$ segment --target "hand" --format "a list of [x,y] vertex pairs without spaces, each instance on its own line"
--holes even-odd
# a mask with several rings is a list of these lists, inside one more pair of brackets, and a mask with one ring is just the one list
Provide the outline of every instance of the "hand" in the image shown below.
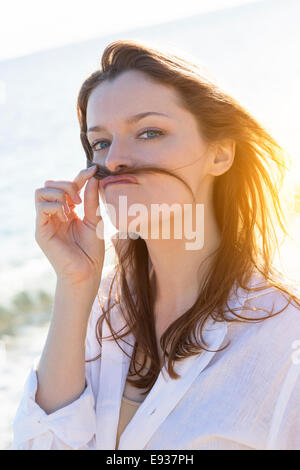
[[[35,200],[37,216],[35,238],[38,244],[51,263],[59,279],[74,285],[82,284],[89,285],[96,294],[100,282],[104,259],[105,247],[103,236],[99,239],[99,233],[103,234],[103,221],[100,214],[99,197],[99,180],[92,177],[98,168],[94,166],[80,171],[73,181],[46,181],[43,188],[38,188],[35,192]],[[84,193],[84,216],[82,221],[74,211],[75,204],[82,202],[79,196],[80,191],[87,181]]]

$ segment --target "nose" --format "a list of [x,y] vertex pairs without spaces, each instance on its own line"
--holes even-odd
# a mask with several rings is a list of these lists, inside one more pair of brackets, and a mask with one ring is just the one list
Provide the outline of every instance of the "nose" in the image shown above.
[[104,161],[104,165],[110,172],[115,173],[121,170],[125,170],[130,168],[134,166],[132,159],[128,156],[125,156],[124,151],[125,153],[124,147],[123,145],[121,149],[119,145],[117,146],[112,144],[109,149]]
[[113,173],[117,173],[122,170],[122,171],[127,169],[130,168],[129,165],[123,164],[118,164],[114,165],[108,164],[110,165],[104,165]]

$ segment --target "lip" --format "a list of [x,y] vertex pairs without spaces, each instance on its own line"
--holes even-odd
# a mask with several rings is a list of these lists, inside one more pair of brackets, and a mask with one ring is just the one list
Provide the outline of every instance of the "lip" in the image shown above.
[[100,180],[100,184],[103,190],[105,189],[108,184],[113,183],[133,183],[137,184],[138,182],[136,178],[132,175],[128,174],[123,174],[125,175],[115,176],[110,176],[103,178],[105,179]]

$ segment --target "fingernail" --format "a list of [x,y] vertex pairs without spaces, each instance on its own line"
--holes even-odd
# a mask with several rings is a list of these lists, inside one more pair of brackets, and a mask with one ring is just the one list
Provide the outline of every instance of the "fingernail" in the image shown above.
[[97,166],[98,165],[94,165],[90,167],[89,166],[88,171],[90,171],[94,170]]
[[78,194],[76,192],[76,201],[80,203],[82,202],[82,200]]

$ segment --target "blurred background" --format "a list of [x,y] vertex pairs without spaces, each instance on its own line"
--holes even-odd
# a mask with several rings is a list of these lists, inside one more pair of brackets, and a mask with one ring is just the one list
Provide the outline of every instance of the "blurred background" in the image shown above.
[[[45,180],[72,179],[86,165],[85,155],[81,146],[76,111],[76,101],[79,88],[86,77],[98,68],[103,50],[111,42],[118,39],[131,39],[149,41],[196,59],[206,65],[222,86],[244,105],[271,133],[288,152],[291,164],[282,192],[291,236],[284,242],[277,258],[278,267],[291,278],[300,281],[300,151],[299,146],[300,64],[299,60],[300,40],[300,2],[296,0],[232,0],[182,1],[168,0],[145,3],[136,0],[103,2],[88,0],[84,2],[57,0],[39,2],[35,0],[12,0],[1,2],[0,29],[0,153],[1,168],[0,191],[0,247],[0,449],[8,449],[12,439],[12,421],[22,394],[25,380],[34,358],[40,355],[47,336],[56,279],[54,270],[35,241],[35,189],[44,185]],[[105,271],[114,261],[114,249],[107,244]],[[105,220],[107,241],[115,229]],[[81,207],[76,209],[79,216],[83,216]]]

